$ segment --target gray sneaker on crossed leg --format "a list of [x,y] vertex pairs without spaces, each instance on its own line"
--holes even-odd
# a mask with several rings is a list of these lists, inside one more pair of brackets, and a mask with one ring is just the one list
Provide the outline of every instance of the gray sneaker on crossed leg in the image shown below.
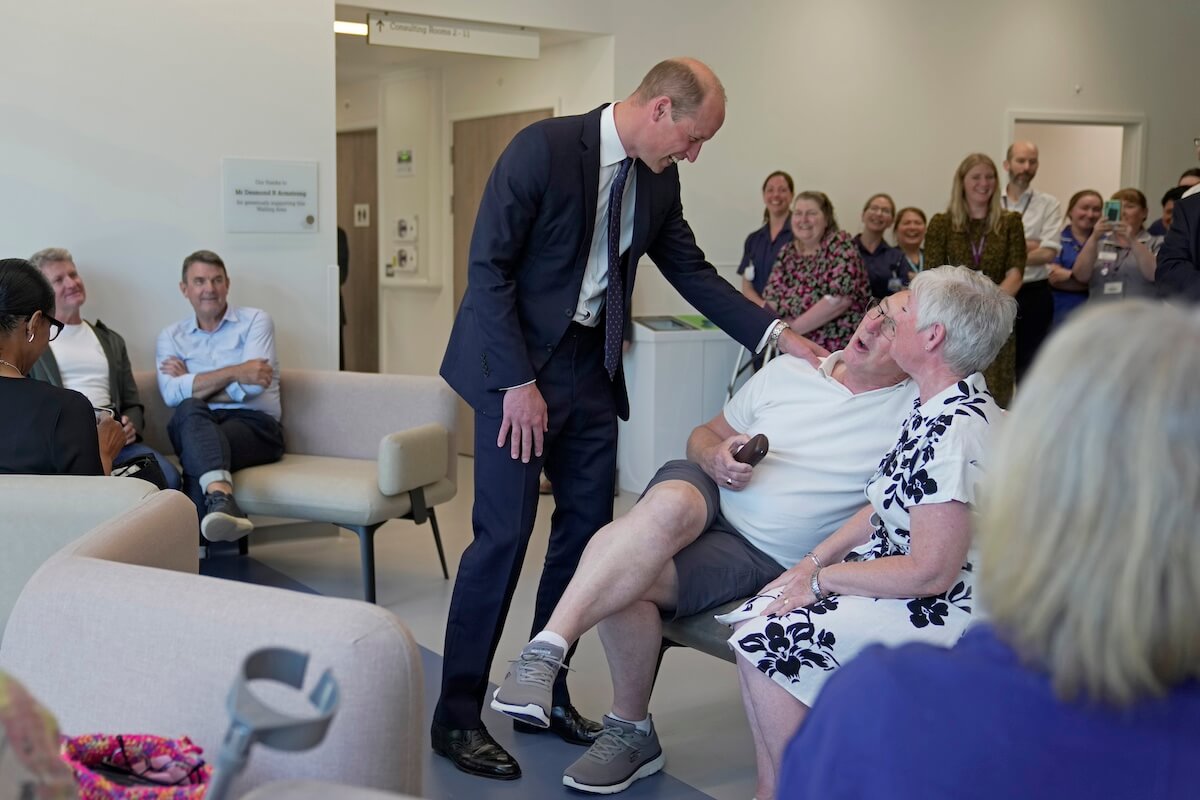
[[565,657],[565,651],[556,645],[542,641],[534,641],[526,645],[517,659],[513,661],[504,681],[496,690],[490,703],[491,708],[510,717],[540,728],[548,728],[550,724],[550,712],[553,704],[552,691],[553,683]]
[[637,780],[658,773],[666,762],[653,725],[648,733],[641,732],[635,725],[605,715],[603,719],[604,731],[586,753],[564,771],[563,784],[570,788],[585,792],[599,794],[614,794],[625,790]]

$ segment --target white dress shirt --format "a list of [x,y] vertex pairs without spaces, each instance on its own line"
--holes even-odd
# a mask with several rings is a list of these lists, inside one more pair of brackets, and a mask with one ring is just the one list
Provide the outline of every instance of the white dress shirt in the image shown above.
[[[600,160],[597,201],[592,240],[573,322],[590,327],[597,325],[608,285],[608,216],[610,191],[621,162],[628,156],[617,132],[614,120],[614,103],[602,110],[600,121]],[[623,189],[620,228],[620,253],[626,252],[631,244],[635,201],[636,168],[631,166]]]
[[[1050,248],[1057,252],[1061,249],[1061,232],[1064,224],[1060,201],[1053,196],[1030,188],[1023,193],[1015,204],[1009,201],[1007,191],[1002,194],[1002,203],[1005,210],[1018,212],[1021,216],[1026,240],[1035,239],[1039,241],[1039,247]],[[1024,271],[1024,283],[1048,279],[1049,265],[1027,265]]]

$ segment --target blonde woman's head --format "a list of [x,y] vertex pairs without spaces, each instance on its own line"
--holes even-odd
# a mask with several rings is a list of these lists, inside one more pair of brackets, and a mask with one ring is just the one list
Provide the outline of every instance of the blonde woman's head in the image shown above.
[[1200,474],[1200,316],[1159,303],[1132,300],[1082,311],[1044,346],[997,438],[980,514],[980,589],[995,626],[1029,664],[1048,672],[1060,697],[1081,697],[1120,705],[1160,693],[1200,672]]

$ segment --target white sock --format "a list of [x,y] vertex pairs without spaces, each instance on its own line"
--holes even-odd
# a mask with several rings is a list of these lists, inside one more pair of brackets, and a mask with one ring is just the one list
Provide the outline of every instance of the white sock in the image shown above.
[[543,630],[531,639],[531,643],[539,641],[555,645],[560,648],[565,652],[569,649],[569,645],[563,637],[549,630]]
[[634,725],[640,732],[647,734],[651,733],[652,727],[651,716],[648,715],[645,719],[638,721],[625,719],[617,715],[610,710],[608,716],[619,721]]

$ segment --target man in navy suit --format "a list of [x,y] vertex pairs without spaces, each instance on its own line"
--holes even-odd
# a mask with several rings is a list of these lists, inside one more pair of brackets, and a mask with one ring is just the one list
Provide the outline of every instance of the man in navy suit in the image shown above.
[[[469,252],[468,286],[454,324],[440,373],[475,410],[475,469],[474,538],[461,558],[447,624],[441,694],[432,722],[432,748],[465,772],[500,779],[519,778],[520,766],[490,735],[479,719],[491,665],[534,524],[542,468],[553,486],[555,510],[534,613],[533,633],[540,633],[574,572],[588,539],[612,519],[618,417],[628,418],[629,407],[620,360],[622,331],[630,306],[638,261],[647,254],[682,296],[734,338],[755,352],[774,341],[782,352],[813,360],[822,353],[769,312],[744,299],[706,260],[682,214],[677,162],[694,160],[724,122],[725,92],[713,71],[695,59],[672,59],[656,65],[627,100],[582,115],[543,120],[519,132],[498,160],[484,190]],[[554,685],[550,718],[516,726],[526,732],[549,730],[572,744],[591,745],[601,726],[581,717],[571,705],[562,669]]]
[[1157,255],[1156,281],[1161,296],[1183,298],[1192,302],[1200,302],[1200,192],[1185,197],[1176,202],[1171,226]]

